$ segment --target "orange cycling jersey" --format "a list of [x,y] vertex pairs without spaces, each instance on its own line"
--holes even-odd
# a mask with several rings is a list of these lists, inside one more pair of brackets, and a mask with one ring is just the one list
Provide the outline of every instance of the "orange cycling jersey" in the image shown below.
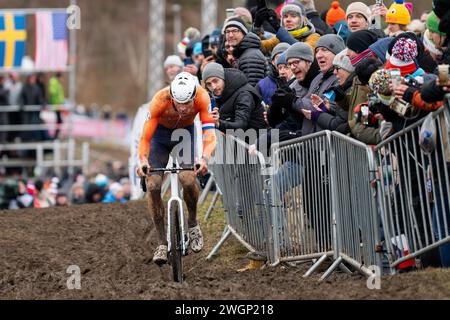
[[193,124],[196,116],[199,112],[203,131],[203,156],[209,159],[215,148],[216,140],[214,129],[214,120],[209,112],[210,98],[205,89],[197,85],[197,91],[192,108],[185,116],[181,117],[179,113],[175,110],[173,100],[170,94],[169,87],[163,89],[156,93],[149,105],[149,117],[145,122],[139,146],[139,160],[146,163],[150,153],[150,143],[154,133],[158,125],[171,129],[185,128]]

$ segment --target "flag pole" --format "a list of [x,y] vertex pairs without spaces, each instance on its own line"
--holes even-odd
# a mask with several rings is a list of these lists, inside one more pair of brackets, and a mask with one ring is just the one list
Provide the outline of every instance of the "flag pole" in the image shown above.
[[[71,113],[70,111],[69,116],[69,124],[68,133],[69,139],[73,139],[73,120],[71,114],[75,109],[76,99],[76,75],[77,55],[76,57],[77,48],[76,29],[72,28],[70,31],[70,62],[69,85],[69,100]],[[77,0],[71,0],[69,4],[77,6]]]

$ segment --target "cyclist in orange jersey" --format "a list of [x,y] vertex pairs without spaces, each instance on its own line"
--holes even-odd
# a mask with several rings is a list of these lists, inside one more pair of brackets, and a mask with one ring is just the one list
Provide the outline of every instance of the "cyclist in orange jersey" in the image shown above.
[[[207,170],[207,162],[215,148],[216,140],[214,129],[214,121],[209,111],[211,100],[205,89],[198,85],[195,78],[187,72],[182,72],[175,77],[170,86],[163,89],[156,93],[149,105],[149,111],[139,145],[139,159],[140,163],[137,173],[141,177],[145,175],[146,168],[166,167],[171,152],[177,156],[179,163],[182,167],[194,165],[194,119],[199,113],[203,131],[203,154],[199,160],[200,168],[195,171],[182,171],[179,175],[181,184],[183,188],[183,196],[187,206],[189,215],[188,220],[190,248],[195,252],[199,252],[203,247],[203,235],[197,221],[197,203],[199,195],[199,191],[196,181],[196,173],[205,174]],[[146,179],[148,195],[148,204],[158,235],[158,246],[154,254],[153,261],[160,265],[167,262],[167,243],[164,220],[164,208],[161,196],[162,173],[151,173]],[[175,141],[171,140],[178,137]]]

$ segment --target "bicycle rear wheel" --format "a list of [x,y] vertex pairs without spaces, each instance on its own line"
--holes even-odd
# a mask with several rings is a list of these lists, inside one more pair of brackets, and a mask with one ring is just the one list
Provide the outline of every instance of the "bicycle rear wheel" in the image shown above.
[[173,280],[176,282],[183,282],[182,259],[182,239],[179,220],[179,204],[174,201],[171,206],[170,213],[170,221],[171,219],[170,228],[170,239],[171,243],[170,254],[171,263],[173,271]]

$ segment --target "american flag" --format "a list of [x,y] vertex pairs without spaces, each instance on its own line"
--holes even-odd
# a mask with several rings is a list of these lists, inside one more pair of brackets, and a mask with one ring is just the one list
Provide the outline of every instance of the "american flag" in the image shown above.
[[40,13],[36,13],[36,40],[35,63],[35,68],[54,69],[61,69],[66,68],[68,60],[68,46],[67,35],[68,33],[66,25],[67,17],[67,13],[38,12]]

